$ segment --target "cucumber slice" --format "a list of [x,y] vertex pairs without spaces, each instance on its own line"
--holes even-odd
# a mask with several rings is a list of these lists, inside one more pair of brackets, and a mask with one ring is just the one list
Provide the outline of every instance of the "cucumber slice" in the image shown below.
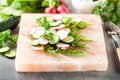
[[68,25],[72,23],[72,18],[67,17],[64,17],[61,19],[62,23],[65,23],[63,24]]
[[55,22],[49,22],[50,26],[55,27],[59,26],[59,23]]
[[66,23],[68,18],[69,17],[62,17],[61,21],[64,23]]
[[66,39],[62,40],[62,41],[66,43],[70,43],[74,41],[74,38],[72,36],[68,36]]
[[9,51],[3,55],[5,55],[5,57],[10,58],[15,58],[16,54],[16,52],[12,50],[13,51]]
[[38,46],[39,45],[38,40],[33,40],[31,44],[33,45],[31,46]]
[[43,29],[39,29],[35,31],[33,35],[33,38],[37,38],[37,40],[40,36],[41,38],[41,35],[45,34],[45,31]]
[[0,53],[4,53],[8,51],[9,51],[10,48],[8,47],[4,47],[0,48]]
[[61,20],[62,16],[60,15],[54,15],[53,18],[55,20]]
[[49,40],[49,43],[53,45],[58,43],[60,39],[60,37],[56,35],[54,35],[53,38],[53,40]]
[[47,21],[49,22],[54,20],[53,19],[52,17],[47,17]]
[[68,31],[68,35],[69,34],[71,30],[69,28],[65,28],[66,31]]

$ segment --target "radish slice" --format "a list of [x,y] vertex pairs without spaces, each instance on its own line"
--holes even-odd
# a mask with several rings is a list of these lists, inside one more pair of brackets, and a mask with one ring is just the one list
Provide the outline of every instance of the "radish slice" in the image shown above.
[[42,35],[46,33],[45,32],[43,29],[38,29],[34,32],[33,36],[34,38],[38,38]]
[[65,26],[66,25],[62,24],[59,26],[51,29],[59,30],[65,27]]
[[34,33],[37,29],[38,28],[32,28],[30,32],[30,35],[33,35]]
[[39,38],[38,41],[39,44],[43,46],[48,44],[48,40],[44,38]]
[[54,15],[53,18],[55,20],[59,20],[63,17],[59,15],[58,15]]
[[38,28],[35,27],[31,29],[30,34],[31,35],[32,35],[36,32],[35,31],[39,29],[40,30],[44,30],[44,28],[42,27],[36,27]]
[[61,40],[65,39],[68,35],[69,34],[67,30],[62,29],[60,30],[56,33],[60,38],[60,40]]
[[40,27],[37,29],[44,30],[45,30],[44,27]]
[[80,18],[73,18],[73,22],[79,22],[83,20]]
[[60,20],[55,21],[60,24],[62,24],[62,21]]
[[54,34],[56,34],[56,30],[52,29],[49,31],[52,32]]
[[47,34],[51,33],[56,34],[56,30],[55,29],[51,29],[48,31],[46,31],[46,35]]
[[66,49],[70,48],[70,45],[68,44],[63,43],[59,43],[58,42],[57,47],[61,49]]

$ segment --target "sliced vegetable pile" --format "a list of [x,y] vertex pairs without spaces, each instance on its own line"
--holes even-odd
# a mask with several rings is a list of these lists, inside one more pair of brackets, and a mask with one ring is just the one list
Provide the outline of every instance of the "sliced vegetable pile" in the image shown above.
[[102,18],[104,22],[109,22],[110,21],[117,25],[118,26],[120,26],[120,0],[106,0],[106,2],[101,6],[96,6],[96,7],[93,12],[95,14],[99,14]]
[[9,58],[14,58],[16,55],[14,50],[10,50],[12,49],[16,46],[17,36],[18,35],[10,35],[11,31],[12,30],[5,30],[7,31],[0,32],[0,54],[5,56]]
[[79,50],[74,49],[77,48],[83,48],[87,49],[86,44],[80,43],[84,41],[90,42],[93,40],[88,40],[87,41],[86,36],[82,35],[78,35],[80,30],[85,28],[91,24],[88,24],[84,22],[79,18],[65,17],[64,15],[63,17],[59,15],[54,15],[56,16],[49,16],[45,17],[45,16],[42,17],[37,19],[36,22],[38,23],[39,27],[31,29],[30,34],[32,37],[33,41],[31,43],[34,50],[44,50],[47,54],[51,54],[55,56],[58,54],[63,54],[73,56],[81,56],[85,55],[85,53]]

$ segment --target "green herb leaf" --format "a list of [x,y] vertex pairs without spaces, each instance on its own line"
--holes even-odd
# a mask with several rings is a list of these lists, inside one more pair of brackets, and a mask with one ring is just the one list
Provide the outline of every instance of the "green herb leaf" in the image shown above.
[[72,49],[68,50],[58,50],[58,53],[67,55],[72,56],[78,56],[76,57],[80,56],[84,56],[86,54],[84,52]]
[[45,46],[44,45],[44,49],[47,55],[48,52],[49,53],[53,55],[53,56],[57,56],[57,55],[53,46],[49,45]]
[[87,27],[88,26],[89,26],[91,25],[86,23],[82,21],[81,22],[77,22],[71,27],[74,28],[72,27],[77,27],[81,29],[83,29]]
[[43,20],[41,24],[42,26],[43,27],[47,30],[49,30],[51,26],[50,25],[48,21],[47,23],[47,18],[45,17],[43,17]]
[[7,0],[8,7],[9,6],[15,1],[13,0]]
[[40,26],[44,27],[46,29],[44,30],[49,30],[51,26],[50,26],[49,22],[48,22],[46,17],[41,17],[43,18],[38,18],[36,19],[36,23]]
[[63,17],[62,20],[62,22],[66,25],[70,25],[72,21],[72,18],[67,17]]
[[53,40],[53,33],[51,32],[47,34],[47,39],[49,40]]
[[56,50],[48,50],[48,52],[50,52],[53,56],[57,56],[56,52],[54,51]]
[[37,18],[36,21],[36,22],[40,27],[41,25],[41,18]]
[[42,7],[48,7],[50,5],[48,3],[50,2],[47,0],[43,0],[42,5]]

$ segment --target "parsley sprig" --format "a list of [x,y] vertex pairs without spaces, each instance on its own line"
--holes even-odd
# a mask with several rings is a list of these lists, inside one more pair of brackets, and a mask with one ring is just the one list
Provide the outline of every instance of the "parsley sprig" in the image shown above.
[[120,26],[120,14],[119,16],[120,12],[120,0],[106,0],[106,2],[101,6],[95,6],[97,7],[93,10],[93,14],[99,14],[104,22],[109,22],[110,21],[117,25],[118,26]]
[[45,30],[49,30],[51,26],[50,25],[48,22],[46,17],[42,17],[44,18],[39,18],[35,21],[40,25],[38,26],[41,26],[45,28]]
[[17,35],[9,35],[11,34],[11,30],[5,30],[7,31],[0,32],[0,48],[1,48],[7,45],[7,46],[11,47],[15,46],[17,39]]

